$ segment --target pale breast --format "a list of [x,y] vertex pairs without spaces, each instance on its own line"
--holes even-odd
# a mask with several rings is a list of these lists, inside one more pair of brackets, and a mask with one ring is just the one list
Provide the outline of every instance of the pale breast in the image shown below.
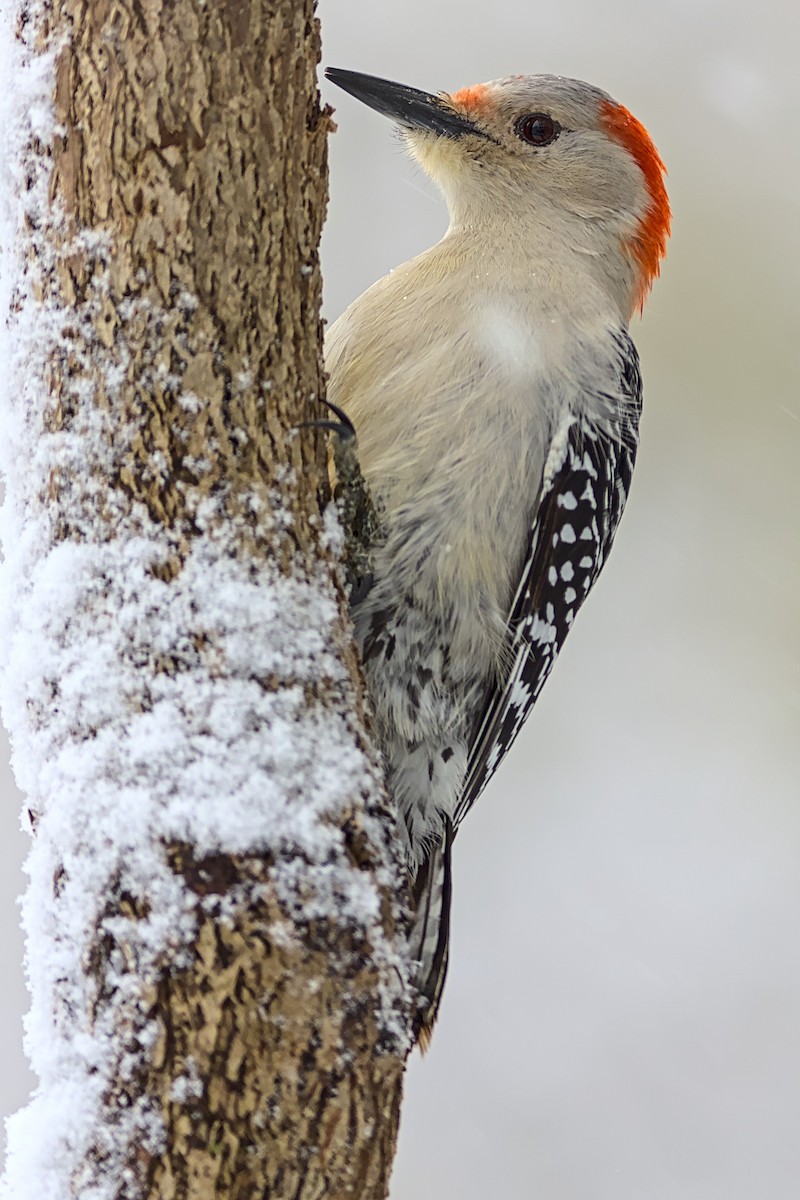
[[427,311],[424,330],[396,320],[385,322],[380,336],[354,338],[359,353],[347,363],[345,349],[332,378],[331,398],[346,410],[356,426],[361,468],[386,518],[387,542],[377,564],[376,604],[385,588],[412,588],[420,600],[452,612],[454,640],[467,639],[463,652],[494,660],[502,653],[505,623],[528,538],[530,521],[541,478],[548,421],[541,395],[541,353],[533,331],[511,304],[506,306],[494,299],[465,313],[458,305],[434,315]]

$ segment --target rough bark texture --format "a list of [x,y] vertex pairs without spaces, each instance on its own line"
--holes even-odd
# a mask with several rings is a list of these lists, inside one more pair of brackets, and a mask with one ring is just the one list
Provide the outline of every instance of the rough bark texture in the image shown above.
[[[312,0],[87,0],[59,0],[22,20],[38,22],[41,43],[58,46],[50,201],[65,220],[47,235],[56,239],[54,269],[41,273],[40,301],[75,312],[47,366],[50,398],[42,432],[77,437],[73,459],[52,470],[34,502],[50,506],[54,543],[97,540],[98,519],[108,540],[159,525],[165,551],[151,571],[168,588],[177,584],[197,538],[251,564],[254,579],[261,561],[310,578],[326,559],[331,588],[339,588],[338,654],[344,677],[303,682],[306,704],[342,714],[341,733],[375,762],[366,740],[361,686],[338,573],[325,542],[317,495],[324,485],[324,452],[319,435],[295,427],[318,414],[321,393],[319,236],[325,201],[328,116],[319,109],[314,72],[320,48]],[[56,1022],[98,1026],[111,1015],[119,1037],[117,1078],[102,1098],[105,1122],[71,1184],[74,1193],[121,1197],[366,1198],[385,1196],[397,1135],[409,1000],[401,985],[391,1030],[377,998],[384,977],[366,926],[304,906],[303,862],[286,847],[253,854],[209,853],[173,838],[163,848],[164,860],[185,891],[196,934],[189,952],[174,960],[159,951],[141,980],[131,930],[151,916],[148,895],[131,894],[122,877],[110,887],[84,968],[91,982],[91,1013],[76,1014],[53,996]],[[392,862],[390,813],[361,787],[342,816],[341,867],[368,879],[380,898],[380,922],[388,944],[402,943],[397,864]],[[224,672],[213,637],[202,628],[186,628],[178,645],[140,645],[140,685],[125,697],[131,712],[146,711],[155,680],[193,670]],[[144,1101],[159,1133],[130,1148],[113,1132]],[[53,880],[55,913],[69,886],[69,865],[60,865]],[[79,444],[88,421],[107,449],[99,456]],[[267,693],[293,688],[293,678],[259,678]],[[274,884],[286,862],[295,868],[296,890]],[[88,714],[70,736],[91,740],[96,734]],[[28,718],[45,726],[44,710]]]
[[[218,911],[200,922],[193,967],[191,971],[165,972],[158,988],[143,996],[150,1020],[157,1018],[162,1033],[135,1087],[156,1099],[165,1118],[166,1152],[154,1155],[141,1148],[137,1165],[143,1185],[141,1194],[155,1198],[290,1198],[385,1197],[398,1132],[403,1060],[385,1044],[374,1014],[377,973],[371,966],[369,945],[332,946],[336,923],[323,920],[302,930],[302,947],[292,939],[282,946],[274,932],[297,922],[271,892],[269,863],[262,860],[233,860],[227,855],[194,863],[189,850],[173,846],[174,864],[200,898],[253,894],[253,885],[261,884],[263,900],[238,904],[234,919],[220,920]],[[131,1104],[130,1086],[123,1083],[109,1101],[124,1108]],[[332,961],[347,973],[344,978],[331,968]],[[352,932],[338,931],[338,937],[352,938]],[[102,947],[108,957],[116,947]]]
[[[119,485],[176,531],[176,568],[201,495],[225,485],[233,518],[241,514],[236,500],[255,484],[268,489],[277,484],[293,521],[284,554],[317,552],[317,536],[308,529],[321,463],[320,445],[305,437],[287,438],[287,431],[321,410],[313,403],[322,393],[318,245],[326,196],[326,138],[331,124],[318,105],[314,75],[319,40],[311,3],[234,0],[220,5],[64,0],[59,18],[68,26],[70,42],[58,57],[55,116],[66,135],[55,140],[52,194],[77,229],[109,233],[113,250],[94,324],[102,344],[112,348],[123,320],[129,356],[126,385],[113,399],[141,429],[137,447],[121,470]],[[59,281],[66,300],[85,305],[94,284],[92,256],[66,261]],[[174,404],[176,383],[199,398],[196,408]],[[56,408],[54,422],[69,416]]]

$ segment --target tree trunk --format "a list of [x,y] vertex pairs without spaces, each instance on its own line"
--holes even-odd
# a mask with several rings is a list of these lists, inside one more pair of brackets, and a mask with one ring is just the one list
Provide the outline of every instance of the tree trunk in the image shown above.
[[378,759],[369,742],[361,680],[346,617],[335,524],[324,515],[325,453],[316,431],[296,427],[321,413],[319,233],[325,204],[327,114],[319,110],[314,70],[320,48],[312,0],[43,0],[20,10],[12,117],[17,266],[4,364],[6,593],[12,597],[4,642],[4,709],[35,834],[24,910],[33,1006],[27,1044],[41,1083],[33,1103],[10,1123],[7,1186],[16,1199],[383,1197],[393,1156],[410,1022],[402,876]]

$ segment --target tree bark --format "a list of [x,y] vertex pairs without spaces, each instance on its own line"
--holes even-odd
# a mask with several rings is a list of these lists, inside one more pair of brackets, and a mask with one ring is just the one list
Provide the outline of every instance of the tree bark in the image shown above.
[[35,832],[25,913],[33,1006],[27,1043],[41,1082],[37,1098],[10,1124],[8,1181],[16,1200],[30,1196],[286,1198],[385,1197],[395,1144],[410,1024],[402,875],[346,613],[335,528],[319,507],[325,492],[324,450],[317,432],[297,427],[318,415],[323,388],[318,243],[325,202],[327,114],[319,109],[315,77],[320,38],[312,0],[57,0],[23,7],[19,20],[18,275],[12,305],[7,424],[6,586],[15,596],[5,643],[5,713]]

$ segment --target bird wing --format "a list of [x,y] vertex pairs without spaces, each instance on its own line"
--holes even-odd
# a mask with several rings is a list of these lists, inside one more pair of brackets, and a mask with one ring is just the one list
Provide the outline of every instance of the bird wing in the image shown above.
[[617,336],[621,354],[620,393],[607,399],[620,414],[612,432],[568,410],[555,432],[546,461],[526,557],[508,623],[510,638],[510,666],[505,676],[490,689],[471,741],[464,784],[453,822],[456,829],[506,755],[540,693],[576,615],[608,557],[629,490],[637,450],[642,391],[637,352],[626,332]]

